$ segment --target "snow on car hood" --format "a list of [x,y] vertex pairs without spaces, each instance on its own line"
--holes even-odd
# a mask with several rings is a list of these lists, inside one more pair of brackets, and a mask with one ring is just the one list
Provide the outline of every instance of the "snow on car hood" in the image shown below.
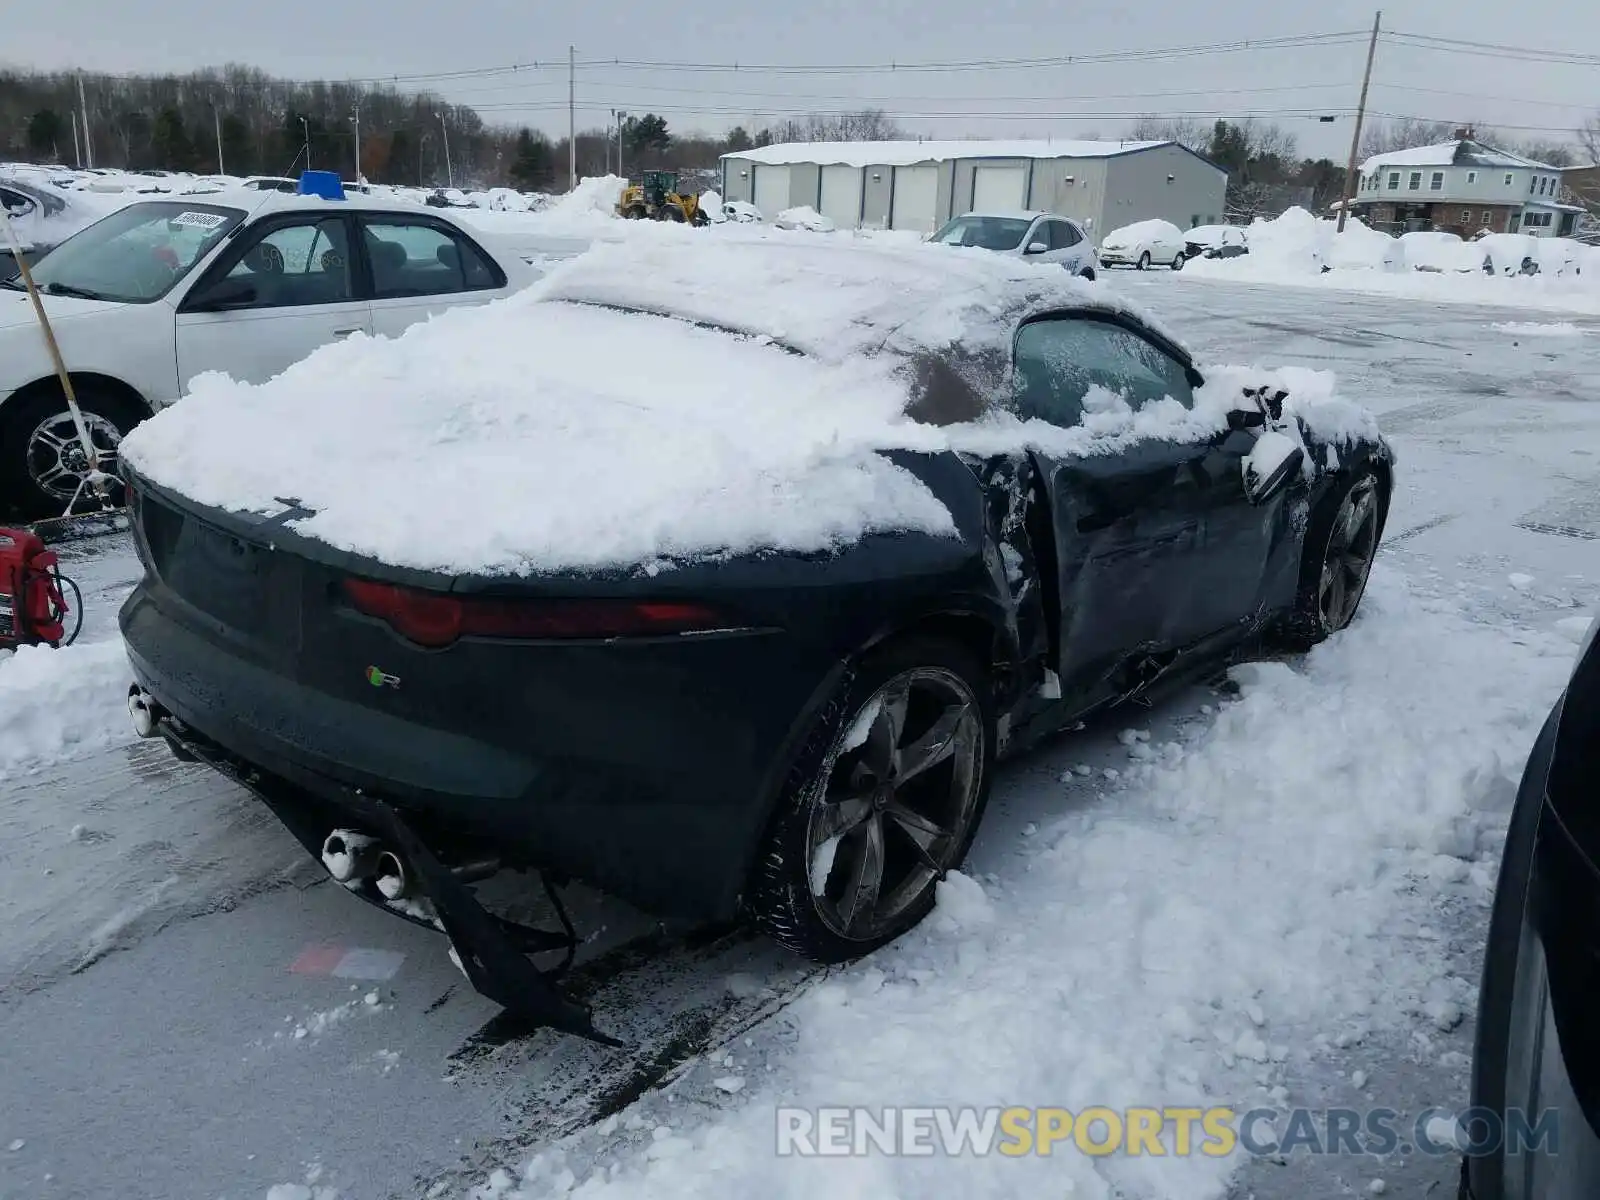
[[[650,565],[720,553],[829,551],[880,530],[954,535],[952,515],[920,480],[877,452],[896,449],[1001,453],[1034,447],[1062,454],[1106,453],[1152,433],[1197,440],[1221,430],[1244,382],[1273,382],[1226,371],[1200,392],[1193,411],[1169,399],[1136,412],[1107,394],[1084,425],[1070,430],[1019,419],[1003,407],[1011,331],[1019,312],[1056,303],[1121,307],[1104,293],[991,255],[954,265],[939,251],[767,253],[752,245],[700,244],[687,258],[667,248],[604,247],[561,267],[532,289],[492,305],[451,312],[391,340],[360,337],[325,347],[266,384],[248,386],[216,373],[198,376],[185,399],[139,426],[122,444],[123,459],[139,474],[200,504],[238,512],[279,513],[290,498],[314,512],[292,528],[329,545],[399,566],[453,574],[523,574]],[[919,353],[953,348],[981,364],[973,385],[998,406],[980,419],[936,428],[908,417]],[[1303,371],[1288,389],[1331,404],[1332,380]],[[1325,424],[1357,423],[1335,404],[1322,415]],[[661,307],[662,313],[618,311],[622,304]]]

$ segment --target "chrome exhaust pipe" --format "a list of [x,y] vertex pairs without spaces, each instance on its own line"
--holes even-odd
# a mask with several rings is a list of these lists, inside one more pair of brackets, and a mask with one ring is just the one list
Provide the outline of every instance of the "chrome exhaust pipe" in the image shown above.
[[325,839],[321,857],[325,867],[336,881],[343,883],[362,880],[375,873],[381,849],[375,839],[355,831],[335,828]]
[[411,894],[413,882],[403,862],[395,852],[386,849],[379,852],[376,859],[373,877],[378,890],[385,899],[393,901],[405,898]]
[[129,687],[127,705],[136,734],[141,738],[150,738],[156,735],[159,724],[168,714],[155,698],[136,683]]

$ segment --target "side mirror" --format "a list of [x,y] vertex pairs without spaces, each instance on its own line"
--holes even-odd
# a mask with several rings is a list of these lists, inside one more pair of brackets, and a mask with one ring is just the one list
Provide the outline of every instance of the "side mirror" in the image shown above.
[[1305,451],[1288,435],[1275,431],[1267,431],[1259,437],[1252,452],[1245,460],[1243,466],[1245,491],[1251,504],[1260,505],[1271,499],[1302,471]]
[[1258,408],[1252,409],[1234,409],[1229,411],[1227,415],[1227,425],[1230,431],[1239,432],[1263,427],[1266,422],[1266,415]]
[[255,303],[258,297],[255,285],[247,279],[223,279],[207,288],[186,307],[191,311],[206,312],[217,312],[246,307]]
[[1040,241],[1034,241],[1026,247],[1025,254],[1030,255],[1040,254],[1048,252],[1049,248],[1047,243]]

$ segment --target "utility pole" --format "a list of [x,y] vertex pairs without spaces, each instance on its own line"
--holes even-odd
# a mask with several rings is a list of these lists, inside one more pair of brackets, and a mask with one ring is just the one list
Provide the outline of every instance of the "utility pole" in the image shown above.
[[306,161],[305,171],[312,171],[311,151],[308,120],[304,117],[300,117],[299,120],[303,127],[304,141],[304,150]]
[[74,108],[71,122],[74,141],[74,165],[80,168],[84,165],[82,155],[79,127],[79,117],[78,110]]
[[569,44],[569,191],[575,190],[577,182],[575,128],[575,48]]
[[358,185],[362,183],[360,160],[361,139],[360,130],[360,103],[359,98],[355,101],[353,110],[354,132],[354,143],[355,176],[353,182]]
[[78,89],[83,126],[85,165],[90,168],[94,167],[92,144],[82,72],[80,70],[77,77]]
[[617,143],[618,165],[618,175],[626,181],[626,176],[623,170],[623,146],[625,125],[628,115],[625,111],[618,111],[616,115],[617,121]]
[[217,154],[217,171],[219,175],[225,174],[225,170],[223,158],[223,146],[220,125],[220,113],[215,104],[212,103]]
[[1380,29],[1381,15],[1381,9],[1375,14],[1347,167],[1343,198],[1337,224],[1337,232],[1343,232],[1356,189],[1357,173],[1357,161],[1376,47]]
[[440,112],[435,114],[441,123],[443,146],[447,169],[447,186],[453,189],[453,168],[450,156],[448,138],[448,129],[444,114]]

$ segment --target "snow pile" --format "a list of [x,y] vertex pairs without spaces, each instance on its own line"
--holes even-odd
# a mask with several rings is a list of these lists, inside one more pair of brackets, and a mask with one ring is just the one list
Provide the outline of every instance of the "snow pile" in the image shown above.
[[0,656],[0,781],[11,779],[25,770],[133,737],[126,706],[127,686],[131,677],[122,643],[118,640],[58,648],[23,646],[13,654]]
[[[281,508],[274,497],[292,495],[319,513],[294,527],[335,546],[424,569],[502,573],[613,566],[719,550],[821,550],[853,540],[873,528],[953,532],[951,516],[922,484],[872,451],[902,419],[905,396],[883,367],[838,368],[665,318],[568,305],[542,306],[526,293],[485,309],[456,311],[389,341],[360,338],[319,351],[267,384],[251,388],[214,373],[196,378],[190,396],[143,425],[123,443],[126,462],[200,502],[235,509]],[[253,447],[249,455],[216,456],[226,442]],[[319,429],[316,444],[281,431]]]
[[577,219],[596,216],[610,218],[615,216],[617,206],[627,185],[627,180],[615,175],[582,178],[574,190],[561,196],[544,211],[544,215],[553,219]]
[[[1364,615],[1351,630],[1294,664],[1264,663],[1235,670],[1241,695],[1211,716],[1194,715],[1167,740],[1133,740],[1117,794],[1094,796],[1092,782],[1071,775],[1054,812],[996,876],[951,875],[940,889],[938,909],[916,932],[864,962],[821,978],[739,1056],[767,1060],[737,1095],[709,1108],[648,1096],[619,1122],[545,1150],[492,1192],[503,1200],[565,1194],[603,1200],[815,1195],[998,1198],[1052,1196],[1213,1199],[1225,1194],[1234,1161],[1172,1156],[1144,1156],[1093,1157],[1059,1146],[1055,1155],[778,1157],[774,1106],[1007,1105],[1099,1106],[1316,1103],[1279,1088],[1310,1073],[1310,1059],[1375,1032],[1409,1033],[1473,1002],[1476,982],[1449,974],[1450,946],[1434,931],[1441,892],[1481,906],[1493,888],[1496,843],[1528,748],[1571,663],[1571,645],[1549,635],[1479,625],[1454,608],[1409,596],[1396,576],[1379,571]],[[980,859],[1003,853],[979,836]]]
[[[1367,227],[1358,217],[1348,220],[1344,232],[1338,233],[1335,220],[1322,220],[1303,209],[1293,207],[1277,219],[1256,221],[1248,230],[1250,253],[1229,259],[1198,259],[1184,275],[1199,279],[1218,278],[1375,293],[1427,300],[1600,313],[1600,269],[1588,268],[1590,249],[1564,239],[1497,234],[1472,242],[1450,241],[1450,235],[1428,233],[1395,238]],[[1520,274],[1524,256],[1539,264],[1539,274]],[[1497,276],[1482,272],[1485,256],[1496,266]]]
[[780,228],[805,230],[812,232],[834,232],[838,227],[831,219],[824,216],[808,205],[785,209],[777,215],[773,223]]
[[714,190],[707,190],[700,195],[698,203],[699,208],[710,222],[719,224],[728,220],[721,194]]

